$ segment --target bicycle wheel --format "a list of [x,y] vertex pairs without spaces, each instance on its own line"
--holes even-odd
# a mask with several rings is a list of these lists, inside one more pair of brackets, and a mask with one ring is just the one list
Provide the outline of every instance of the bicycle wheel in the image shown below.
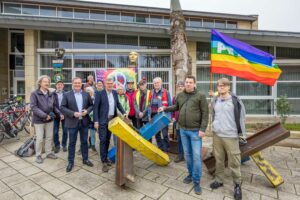
[[5,136],[5,132],[4,134],[5,131],[3,126],[2,125],[1,123],[0,125],[0,144],[2,142]]

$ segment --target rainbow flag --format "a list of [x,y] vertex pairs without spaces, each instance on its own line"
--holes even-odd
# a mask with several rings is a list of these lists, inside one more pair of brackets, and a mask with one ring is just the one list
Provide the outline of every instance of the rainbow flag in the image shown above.
[[214,29],[212,29],[211,40],[211,72],[214,73],[224,74],[238,77],[268,85],[273,86],[279,77],[281,73],[281,71],[277,65],[273,64],[274,56],[270,54],[256,48],[248,44],[234,39],[226,35],[221,33]]

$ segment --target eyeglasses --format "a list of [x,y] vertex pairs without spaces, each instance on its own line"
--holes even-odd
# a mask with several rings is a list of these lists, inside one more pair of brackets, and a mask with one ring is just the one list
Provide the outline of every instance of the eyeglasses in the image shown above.
[[228,85],[217,85],[217,87],[226,87]]

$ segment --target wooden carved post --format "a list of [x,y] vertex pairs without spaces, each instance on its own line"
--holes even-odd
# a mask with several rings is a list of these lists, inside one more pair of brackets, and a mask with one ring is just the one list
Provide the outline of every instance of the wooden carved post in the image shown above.
[[179,81],[184,81],[186,74],[191,74],[192,69],[191,58],[189,55],[187,45],[187,39],[185,31],[186,27],[186,24],[180,4],[179,0],[171,0],[171,29],[170,27],[171,40],[172,60],[173,68],[176,74],[176,78],[175,83]]

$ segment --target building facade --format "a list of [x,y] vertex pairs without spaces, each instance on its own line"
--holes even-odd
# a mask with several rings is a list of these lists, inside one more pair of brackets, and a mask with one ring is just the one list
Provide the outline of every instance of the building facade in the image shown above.
[[[135,51],[139,52],[138,67],[138,77],[145,77],[150,81],[149,88],[153,87],[151,82],[156,75],[162,77],[164,87],[174,93],[174,73],[172,68],[169,31],[170,23],[170,9],[165,9],[78,1],[64,0],[24,0],[20,1],[1,1],[0,28],[0,86],[0,100],[3,101],[10,96],[15,94],[24,96],[28,100],[30,93],[36,86],[37,77],[45,74],[53,77],[52,61],[54,57],[55,48],[64,48],[66,52],[64,59],[63,73],[67,89],[71,89],[71,79],[78,76],[84,79],[90,74],[94,75],[96,69],[124,68],[129,66],[128,52]],[[277,84],[272,87],[234,77],[228,77],[232,82],[232,91],[242,97],[249,115],[258,116],[276,116],[275,102],[282,95],[286,95],[293,107],[293,115],[300,116],[300,62],[300,33],[266,31],[258,30],[258,16],[252,15],[238,15],[202,12],[184,11],[184,15],[186,19],[189,52],[192,58],[192,72],[197,78],[197,88],[208,95],[210,76],[209,70],[210,62],[210,34],[211,28],[215,28],[235,38],[249,43],[274,55],[277,63],[283,72]],[[213,77],[213,83],[223,75],[215,75]]]

